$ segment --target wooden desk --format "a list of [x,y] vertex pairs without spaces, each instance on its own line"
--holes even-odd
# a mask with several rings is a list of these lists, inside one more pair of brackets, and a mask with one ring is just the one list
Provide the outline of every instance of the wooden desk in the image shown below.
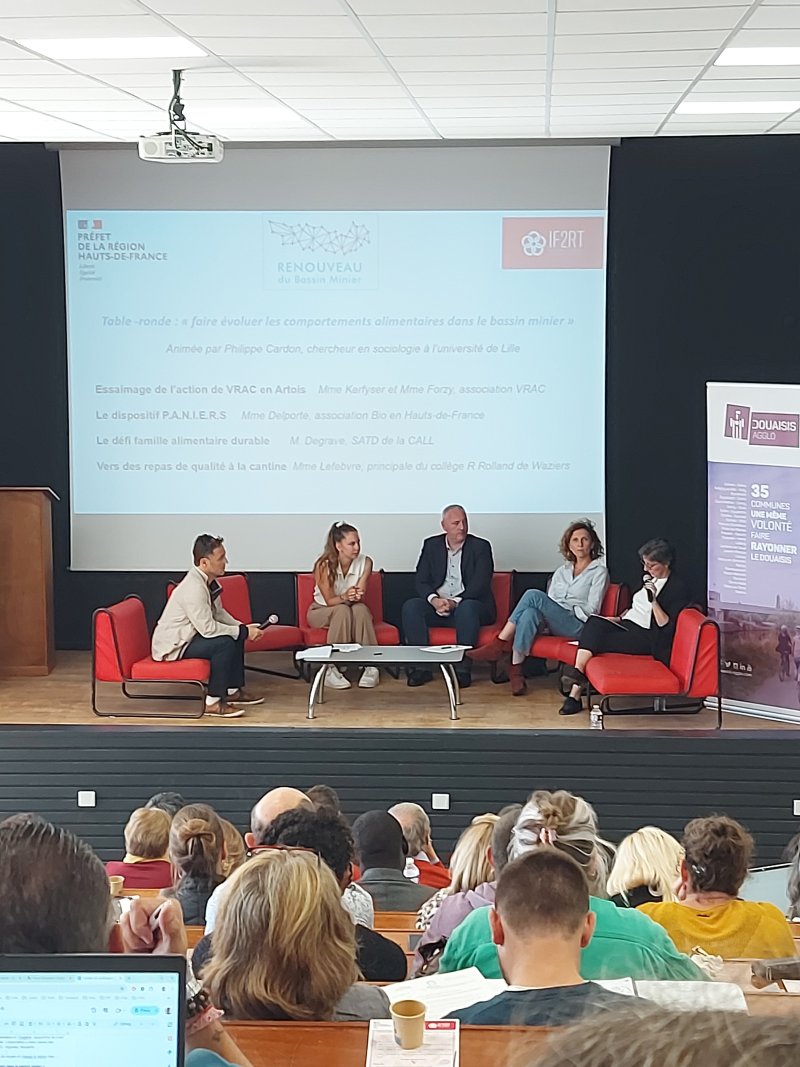
[[[308,1023],[274,1022],[241,1023],[225,1022],[225,1028],[255,1067],[363,1067],[366,1055],[368,1023]],[[541,1045],[550,1031],[546,1029],[522,1027],[467,1027],[461,1029],[460,1067],[498,1067],[512,1062],[512,1057],[534,1052]]]

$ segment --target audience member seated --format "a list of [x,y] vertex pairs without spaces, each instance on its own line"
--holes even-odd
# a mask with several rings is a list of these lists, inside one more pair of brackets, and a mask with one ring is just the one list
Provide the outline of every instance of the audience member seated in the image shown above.
[[681,862],[677,901],[645,904],[638,909],[663,926],[680,950],[690,952],[697,946],[709,953],[726,958],[776,958],[796,955],[793,938],[784,916],[774,904],[738,899],[738,892],[746,878],[753,850],[753,838],[739,823],[729,817],[716,815],[692,820],[686,825],[682,840],[685,856]]
[[173,878],[171,865],[167,856],[169,844],[171,818],[166,812],[158,808],[139,808],[134,811],[129,818],[124,831],[126,853],[122,861],[111,861],[106,864],[106,871],[109,876],[122,876],[124,880],[124,892],[139,889],[164,889],[172,886]]
[[560,553],[566,562],[553,573],[546,593],[536,589],[526,590],[493,643],[467,654],[474,661],[494,661],[511,653],[510,682],[512,695],[519,696],[527,691],[522,667],[537,633],[544,631],[555,636],[574,639],[580,635],[583,625],[590,616],[599,612],[609,581],[608,569],[600,561],[605,551],[593,523],[588,518],[571,523],[563,534],[559,545]]
[[399,821],[387,812],[374,810],[363,814],[356,819],[352,829],[361,876],[357,884],[372,897],[375,911],[416,911],[422,903],[433,895],[434,889],[407,880],[403,873],[406,864],[407,846]]
[[674,571],[676,554],[673,546],[665,539],[653,539],[641,546],[638,553],[644,572],[643,587],[634,594],[631,608],[618,619],[606,619],[595,615],[589,618],[581,631],[575,666],[566,668],[564,673],[574,684],[560,711],[563,716],[581,712],[580,694],[588,683],[583,672],[591,657],[599,653],[617,653],[652,656],[665,664],[669,662],[678,614],[691,603],[686,587]]
[[624,838],[617,849],[607,887],[608,894],[617,907],[637,908],[640,904],[675,900],[674,886],[680,872],[680,864],[684,854],[681,846],[674,837],[657,827],[645,826]]
[[789,877],[787,887],[787,893],[789,900],[789,907],[786,916],[791,920],[800,919],[800,832],[793,837],[784,851],[783,860],[790,865]]
[[152,637],[152,658],[158,661],[171,661],[181,659],[204,659],[211,662],[205,713],[225,718],[236,718],[244,715],[244,705],[262,704],[263,700],[244,690],[244,660],[246,640],[258,641],[264,634],[258,625],[237,620],[224,609],[221,602],[222,588],[218,580],[225,575],[227,560],[223,539],[205,534],[196,539],[193,548],[194,565],[176,587],[167,601]]
[[337,792],[331,787],[325,784],[317,784],[306,790],[306,795],[313,805],[317,810],[326,809],[343,816],[339,797]]
[[408,846],[408,858],[417,867],[419,884],[436,889],[444,888],[450,884],[450,875],[447,868],[438,857],[432,841],[431,826],[428,815],[419,804],[404,802],[394,805],[388,812],[399,822]]
[[221,901],[213,938],[213,956],[202,973],[213,1000],[231,1020],[326,1020],[349,1021],[389,1017],[388,999],[382,989],[359,983],[354,925],[341,906],[341,891],[331,870],[318,856],[304,849],[280,847],[262,851],[237,870],[230,878],[230,888]]
[[[497,877],[508,861],[508,850],[512,831],[522,805],[513,805],[502,810],[498,816],[479,816],[461,836],[453,853],[452,866],[453,881],[428,921],[428,925],[416,948],[413,969],[415,975],[432,973],[438,970],[441,954],[450,935],[474,910],[494,904]],[[465,883],[459,890],[455,888],[459,881],[458,874],[463,863]],[[435,898],[420,909],[420,917]]]
[[474,817],[470,825],[461,834],[452,853],[449,870],[451,883],[437,892],[419,909],[415,926],[419,930],[427,930],[446,897],[473,891],[479,886],[489,882],[495,877],[491,859],[491,836],[499,817],[491,812]]
[[241,833],[232,823],[225,819],[220,818],[223,832],[224,850],[224,857],[220,863],[220,873],[225,879],[243,863],[246,857],[245,844]]
[[[456,643],[472,647],[478,643],[480,627],[495,622],[496,610],[491,588],[494,567],[491,543],[468,533],[468,519],[463,506],[454,504],[444,508],[441,524],[444,533],[425,539],[416,568],[416,585],[417,597],[405,602],[402,609],[402,623],[405,643],[412,646],[425,646],[429,644],[428,630],[429,626],[451,626],[456,629]],[[434,673],[426,669],[414,669],[408,673],[408,686],[419,686],[431,681]],[[466,689],[471,683],[470,661],[466,659],[455,668],[460,686]]]
[[[335,645],[353,643],[365,646],[378,645],[371,611],[363,599],[373,567],[372,558],[362,554],[358,529],[347,523],[338,520],[328,531],[324,548],[313,569],[316,582],[313,601],[307,612],[308,626],[315,628],[327,628],[329,643]],[[348,689],[352,684],[336,665],[329,665],[325,678],[325,685],[335,689]],[[379,684],[379,673],[376,667],[367,666],[363,668],[358,685],[362,688],[372,688]]]
[[157,808],[166,812],[169,816],[171,820],[180,809],[186,806],[188,802],[184,799],[182,795],[173,791],[163,791],[155,794],[144,804],[145,808]]
[[[313,811],[313,806],[306,794],[292,787],[277,787],[263,795],[251,810],[250,821],[250,831],[244,834],[246,848],[251,852],[257,849],[267,828],[276,817],[284,812],[299,807]],[[205,934],[210,934],[214,929],[219,902],[226,891],[227,879],[215,888],[207,903],[205,913]]]
[[632,1004],[643,1005],[641,1000],[609,991],[590,981],[584,981],[580,975],[581,952],[591,941],[597,917],[589,908],[589,891],[584,871],[571,857],[547,845],[510,863],[499,877],[494,906],[487,909],[493,942],[496,946],[500,968],[510,989],[491,999],[454,1012],[449,1017],[474,1025],[510,1025],[559,1026],[596,1012],[630,1009]]
[[[596,916],[595,935],[581,954],[581,976],[586,979],[607,979],[623,977],[646,979],[703,980],[705,976],[688,957],[678,952],[663,929],[636,910],[617,908],[611,901],[592,894],[589,907]],[[536,791],[522,810],[513,831],[509,853],[510,861],[544,846],[552,846],[572,857],[584,870],[591,894],[603,893],[607,878],[607,857],[604,843],[598,834],[596,813],[585,800],[565,792]],[[440,964],[440,971],[454,971],[475,965],[486,977],[497,978],[501,975],[496,948],[493,944],[487,908],[472,913],[450,936]]]
[[530,1067],[793,1067],[795,1067],[800,1039],[800,1022],[796,1016],[751,1017],[745,1013],[716,1011],[680,1012],[659,1011],[648,1013],[646,1026],[638,1015],[611,1015],[585,1020],[551,1036],[540,1053],[530,1059]]
[[211,808],[203,804],[193,804],[181,809],[172,821],[169,843],[169,855],[177,880],[173,889],[165,892],[165,896],[173,896],[180,902],[186,925],[202,925],[208,901],[215,888],[224,881],[221,871],[221,865],[225,858],[224,834],[220,819]]
[[[352,876],[353,840],[349,828],[340,816],[328,810],[311,812],[300,807],[281,814],[268,827],[263,837],[263,849],[286,848],[305,849],[318,855],[332,870],[342,891],[350,884]],[[407,974],[406,958],[402,949],[392,941],[359,924],[355,929],[357,958],[360,971],[365,981],[384,982],[403,981]],[[193,961],[195,972],[199,974],[205,965],[205,959],[213,949],[209,937],[205,937],[194,950]]]
[[[35,815],[19,814],[0,822],[0,900],[0,954],[88,954],[125,952],[186,955],[187,947],[183,916],[177,901],[133,899],[130,911],[115,924],[107,878],[101,861],[83,841]],[[210,1067],[211,1062],[249,1067],[249,1063],[223,1028],[213,1010],[204,1017],[195,1017],[194,1028],[186,1037],[186,1067]],[[211,1050],[226,1058],[210,1060],[195,1050]],[[7,1022],[9,1005],[5,1004]]]

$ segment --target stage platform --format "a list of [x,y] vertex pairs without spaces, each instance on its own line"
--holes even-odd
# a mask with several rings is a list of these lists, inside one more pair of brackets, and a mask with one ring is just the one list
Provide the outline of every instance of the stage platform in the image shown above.
[[[159,725],[175,728],[204,728],[239,730],[245,727],[315,730],[337,729],[444,730],[535,730],[581,731],[589,729],[589,713],[568,717],[558,716],[561,699],[555,674],[529,681],[526,697],[513,698],[508,685],[491,683],[486,666],[476,667],[473,686],[464,692],[459,721],[450,721],[444,682],[439,677],[424,687],[410,689],[403,678],[396,680],[383,673],[380,685],[374,689],[327,690],[325,703],[317,707],[314,721],[306,719],[308,685],[303,681],[248,672],[247,687],[265,698],[264,704],[249,708],[242,719],[159,719],[122,716],[102,720],[92,713],[90,699],[91,655],[87,652],[58,652],[55,671],[46,678],[7,679],[0,681],[0,726],[34,724],[67,726],[105,723]],[[605,731],[703,731],[715,729],[715,711],[705,710],[696,715],[676,715],[608,717]],[[176,708],[175,702],[133,701],[120,697],[118,687],[110,685],[101,688],[101,700],[106,708],[128,714],[147,703],[148,708],[168,710]],[[735,714],[725,714],[724,731],[785,731],[798,734],[796,726]],[[291,670],[290,656],[274,655],[254,657],[252,661],[285,671]]]

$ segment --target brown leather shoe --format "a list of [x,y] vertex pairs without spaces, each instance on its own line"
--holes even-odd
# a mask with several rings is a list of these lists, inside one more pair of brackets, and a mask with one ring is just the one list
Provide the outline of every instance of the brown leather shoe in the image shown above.
[[527,687],[523,672],[523,663],[515,664],[511,663],[509,675],[511,690],[513,696],[523,696],[527,691]]
[[214,704],[206,706],[205,713],[210,716],[230,719],[243,717],[245,713],[245,708],[235,708],[228,704],[220,701]]
[[502,656],[508,654],[511,649],[511,642],[495,637],[491,642],[481,647],[469,650],[466,654],[472,662],[491,662],[499,660]]
[[246,705],[256,705],[264,703],[264,698],[255,696],[244,689],[240,689],[234,694],[228,696],[226,703],[237,706]]

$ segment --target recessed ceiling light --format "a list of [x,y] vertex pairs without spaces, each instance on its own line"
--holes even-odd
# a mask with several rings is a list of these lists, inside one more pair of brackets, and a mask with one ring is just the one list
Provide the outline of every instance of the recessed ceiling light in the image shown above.
[[724,66],[739,65],[743,66],[800,65],[800,47],[792,47],[776,46],[774,47],[730,47],[724,50],[716,60],[714,65]]
[[792,101],[766,101],[685,101],[676,107],[676,114],[693,114],[697,115],[726,114],[787,114],[796,110],[800,109],[800,100]]
[[57,59],[154,58],[164,57],[169,58],[198,57],[206,56],[206,52],[182,36],[174,36],[113,38],[115,37],[41,39],[20,39],[17,43],[42,55]]

